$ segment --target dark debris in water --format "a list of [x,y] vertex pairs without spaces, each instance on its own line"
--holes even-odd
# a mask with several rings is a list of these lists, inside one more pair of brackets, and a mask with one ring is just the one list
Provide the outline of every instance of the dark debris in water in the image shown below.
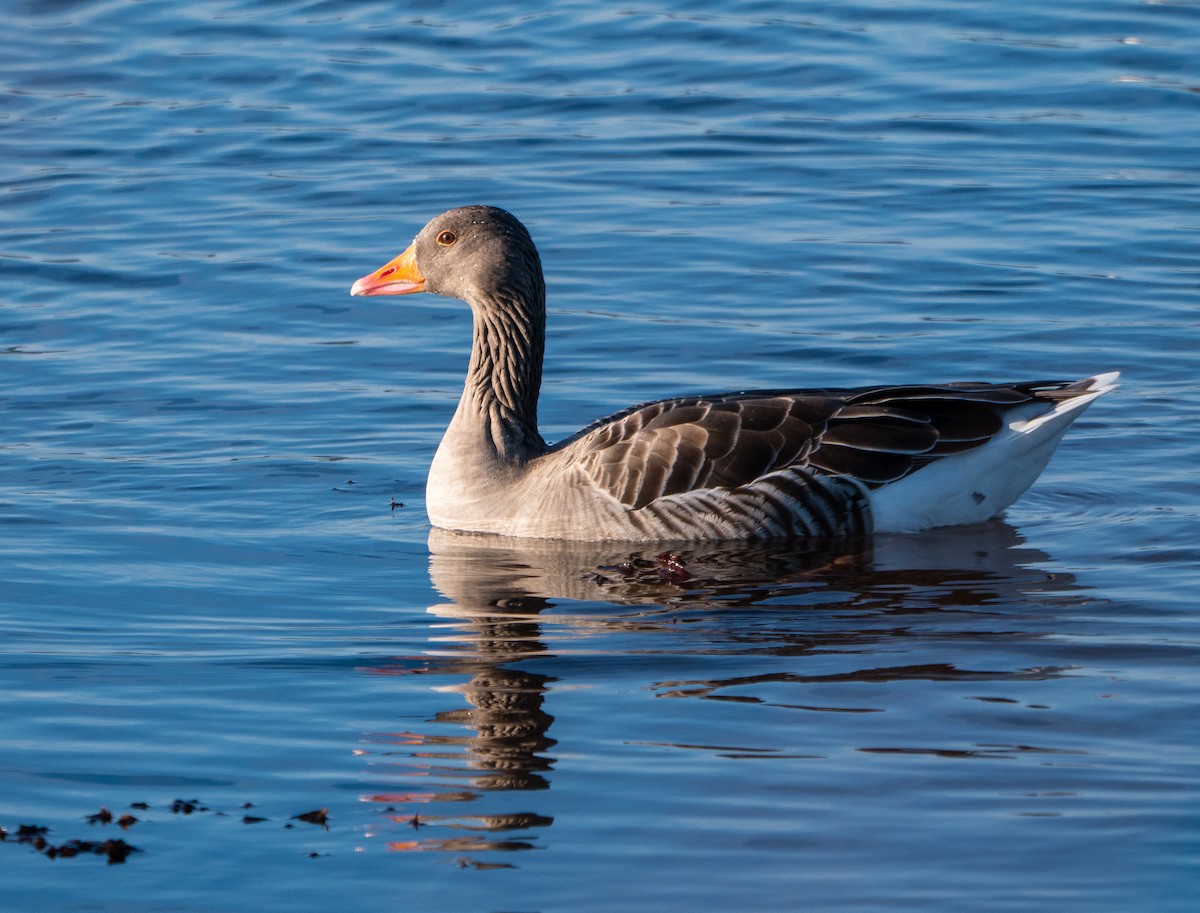
[[207,812],[209,809],[201,805],[198,800],[183,800],[177,799],[172,803],[171,812],[175,814],[191,815],[196,812]]
[[461,857],[455,860],[455,864],[460,868],[470,868],[482,871],[486,870],[505,869],[515,869],[517,866],[506,863],[495,863],[485,862],[467,857]]
[[[15,831],[0,825],[0,842],[28,846],[49,859],[65,859],[88,855],[106,857],[108,864],[123,864],[130,855],[142,850],[118,838],[96,840],[72,838],[59,843],[49,840],[50,828],[43,824],[18,824]],[[107,827],[114,824],[124,832],[139,822],[139,818],[127,812],[119,815],[102,806],[98,811],[82,817],[91,826]],[[186,816],[206,813],[214,811],[196,799],[175,799],[166,810],[175,815]],[[328,830],[328,807],[294,815],[292,819],[319,825]],[[246,814],[241,817],[244,824],[254,824],[271,820],[265,817]],[[150,812],[151,806],[144,802],[134,802],[128,807],[142,812]],[[241,806],[242,810],[253,808],[253,803],[246,802]],[[213,813],[221,817],[226,814],[218,811]],[[326,854],[310,853],[314,857]]]
[[72,858],[81,854],[89,853],[94,855],[107,857],[107,862],[111,865],[124,863],[130,854],[141,851],[137,848],[119,839],[111,839],[103,841],[89,841],[76,839],[57,846],[48,846],[43,853],[49,858]]
[[[105,856],[109,865],[123,864],[129,855],[140,850],[118,838],[103,840],[92,840],[72,839],[59,844],[52,843],[48,840],[49,828],[42,825],[20,823],[14,835],[17,844],[30,846],[37,852],[50,859],[71,858],[81,855]],[[113,818],[103,807],[100,813],[88,817],[89,822],[109,823]],[[0,826],[0,842],[8,842],[9,830]]]
[[98,824],[103,825],[107,825],[115,822],[122,830],[128,830],[140,820],[132,814],[125,813],[117,817],[105,807],[101,807],[99,811],[91,815],[87,815],[85,819],[90,824],[94,825]]
[[[0,826],[0,844],[28,846],[46,859],[67,859],[81,857],[104,857],[110,865],[124,864],[131,855],[145,851],[116,836],[106,839],[54,838],[48,825],[22,823],[8,827]],[[145,820],[155,821],[154,813],[188,819],[209,815],[214,819],[241,819],[242,825],[262,825],[273,820],[264,815],[250,813],[254,803],[242,803],[232,812],[211,808],[197,799],[178,799],[156,807],[144,802],[130,803],[129,808],[138,810],[139,816],[102,807],[79,818],[91,828],[102,830],[110,827],[126,831]],[[553,822],[552,818],[528,814],[511,815],[487,818],[482,825],[475,826],[461,821],[414,814],[399,816],[395,805],[380,809],[390,820],[420,833],[431,826],[435,829],[506,831],[546,826]],[[497,840],[481,835],[458,835],[445,838],[387,843],[387,849],[394,851],[437,851],[456,854],[471,852],[507,852],[537,849],[536,844],[522,840]],[[293,815],[274,827],[284,830],[294,830],[308,824],[330,831],[330,808],[322,807]],[[510,864],[480,862],[470,857],[458,856],[460,867],[478,870],[516,868]],[[316,850],[303,853],[313,859],[331,854]],[[264,828],[258,827],[257,834],[263,834]],[[451,798],[463,798],[452,793]]]
[[329,808],[322,808],[293,816],[294,819],[321,826],[322,827],[328,829],[327,820]]
[[681,583],[691,578],[692,574],[686,569],[686,561],[676,552],[663,552],[657,556],[659,567],[659,572],[666,581],[673,583]]
[[611,565],[602,565],[582,578],[602,586],[612,583],[615,576],[627,581],[636,580],[648,582],[657,577],[660,581],[673,584],[681,584],[691,579],[693,575],[687,568],[687,562],[678,552],[666,551],[657,555],[654,561],[638,556],[632,556],[627,560]]

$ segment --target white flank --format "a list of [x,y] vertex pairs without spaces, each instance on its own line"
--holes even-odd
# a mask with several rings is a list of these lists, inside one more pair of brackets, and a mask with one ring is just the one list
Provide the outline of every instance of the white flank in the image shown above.
[[1116,387],[1117,371],[1080,381],[1081,395],[1056,402],[1039,401],[1014,411],[1014,417],[990,442],[976,449],[943,458],[898,481],[884,486],[870,493],[875,530],[882,532],[910,532],[936,527],[981,522],[999,514],[1029,488],[1043,470],[1067,429],[1093,400]]

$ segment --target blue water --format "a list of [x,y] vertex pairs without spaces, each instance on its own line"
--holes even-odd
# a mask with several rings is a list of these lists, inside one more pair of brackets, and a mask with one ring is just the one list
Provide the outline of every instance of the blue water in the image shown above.
[[[660,3],[611,7],[561,0],[541,4],[29,0],[7,4],[0,36],[0,664],[0,910],[113,911],[884,911],[1193,911],[1200,886],[1198,383],[1200,260],[1200,7],[1189,2],[935,3]],[[394,256],[432,214],[471,201],[508,207],[529,225],[545,261],[552,317],[541,418],[551,440],[632,402],[689,391],[921,381],[1035,379],[1122,370],[1124,385],[1084,415],[1037,486],[1000,521],[977,528],[879,540],[861,554],[700,546],[686,551],[691,580],[667,581],[653,567],[611,571],[629,552],[431,537],[422,506],[425,469],[460,392],[470,329],[465,307],[441,298],[350,299],[350,282]],[[89,850],[112,839],[137,848],[119,864]],[[46,853],[76,840],[91,842],[71,859]],[[102,807],[137,822],[89,823]],[[41,853],[19,827],[47,828]],[[327,808],[324,825],[293,817]]]

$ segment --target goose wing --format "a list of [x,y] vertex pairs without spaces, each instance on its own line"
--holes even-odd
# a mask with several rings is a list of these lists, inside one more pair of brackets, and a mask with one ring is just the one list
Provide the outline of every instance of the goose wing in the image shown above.
[[660,498],[708,488],[736,489],[782,469],[799,468],[810,474],[851,478],[873,488],[902,478],[934,459],[983,445],[1003,427],[1005,412],[1039,398],[1052,401],[1068,384],[1053,381],[1006,385],[962,384],[805,391],[759,391],[669,399],[643,404],[600,420],[558,447],[602,489],[630,508],[640,509]]

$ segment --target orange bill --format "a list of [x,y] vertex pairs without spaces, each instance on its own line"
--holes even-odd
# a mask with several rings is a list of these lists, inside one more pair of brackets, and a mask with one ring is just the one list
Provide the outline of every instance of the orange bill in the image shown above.
[[363,296],[382,295],[401,295],[424,291],[425,278],[420,272],[415,259],[415,245],[410,245],[405,251],[376,271],[357,280],[351,288],[351,295]]

